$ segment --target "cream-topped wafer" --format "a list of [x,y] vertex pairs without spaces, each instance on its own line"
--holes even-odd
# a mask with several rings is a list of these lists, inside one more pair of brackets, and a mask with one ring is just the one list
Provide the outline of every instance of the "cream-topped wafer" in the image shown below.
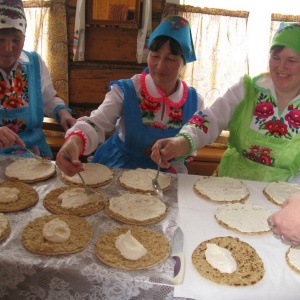
[[43,202],[44,206],[50,211],[56,214],[63,214],[70,215],[85,216],[93,214],[103,209],[105,205],[106,201],[101,192],[92,187],[94,193],[87,195],[85,192],[84,188],[72,185],[56,188],[45,195]]
[[[84,180],[86,184],[87,185],[91,187],[97,187],[105,185],[112,181],[114,177],[114,173],[107,166],[97,163],[84,163],[83,165],[84,171],[80,172],[80,173]],[[75,175],[71,177],[66,175],[65,173],[61,172],[61,179],[67,184],[79,185],[82,186],[82,181],[78,174],[75,174]]]
[[273,213],[271,211],[259,205],[246,202],[247,203],[228,203],[220,205],[215,212],[215,217],[218,222],[223,226],[230,229],[240,231],[238,232],[249,234],[253,234],[269,232],[270,228],[267,221],[268,217]]
[[[143,226],[124,226],[120,227],[117,227],[108,232],[101,234],[96,243],[95,248],[95,252],[100,261],[111,267],[128,270],[136,270],[149,268],[161,263],[169,256],[170,250],[170,244],[168,238],[159,232],[149,229]],[[134,255],[133,259],[124,257],[124,252],[121,254],[120,250],[118,249],[120,245],[116,245],[116,240],[120,238],[123,234],[127,235],[129,230],[131,236],[136,240],[138,245],[133,246],[134,250],[138,248],[139,255]],[[121,248],[131,248],[127,243],[127,246],[121,246]],[[124,240],[131,240],[131,237],[126,236]],[[145,251],[140,249],[140,245],[147,250]]]
[[84,249],[88,244],[92,237],[92,228],[88,222],[83,218],[77,216],[67,215],[44,215],[46,216],[39,217],[34,220],[29,222],[24,228],[22,232],[22,242],[24,247],[31,252],[46,255],[58,255],[78,252]]
[[267,198],[269,200],[275,204],[278,205],[282,205],[285,200],[292,194],[300,194],[300,185],[295,183],[281,182],[272,182],[268,184],[267,185],[263,191],[264,194]]
[[39,198],[38,192],[32,187],[28,184],[20,181],[8,181],[0,183],[0,212],[13,212],[22,210],[27,208],[31,206],[37,202]]
[[[124,171],[119,178],[119,181],[122,186],[129,190],[134,191],[150,193],[155,193],[152,185],[152,181],[155,177],[157,171],[152,169],[146,169],[136,168],[138,169]],[[163,191],[167,190],[171,185],[171,178],[170,174],[160,172],[158,178],[158,182],[160,186]]]
[[157,222],[161,220],[166,216],[167,212],[167,207],[160,199],[155,196],[150,194],[132,193],[122,194],[122,195],[110,198],[105,208],[108,215],[118,220],[128,224],[142,225],[149,224]]
[[19,180],[23,182],[31,183],[36,182],[47,179],[54,175],[56,171],[55,163],[46,163],[41,161],[34,158],[22,158],[24,159],[19,159],[15,161],[11,164],[7,166],[5,170],[5,174],[9,179],[14,180]]
[[249,192],[246,186],[240,180],[228,177],[216,177],[213,176],[209,177],[202,177],[195,183],[194,188],[196,192],[206,199],[218,202],[242,202],[249,197]]
[[[263,262],[253,247],[237,238],[234,238],[230,236],[218,237],[202,242],[192,253],[192,262],[195,267],[202,276],[216,283],[237,286],[241,286],[252,285],[261,280],[265,272]],[[214,246],[213,251],[222,252],[216,257],[207,259],[207,255],[210,256],[211,247],[212,243],[219,247]],[[227,269],[220,268],[220,265],[225,265]],[[236,262],[236,269],[235,266],[233,260]],[[227,257],[232,255],[232,259]],[[231,271],[227,273],[226,269]],[[223,249],[228,250],[228,252],[224,251]],[[223,260],[221,261],[216,262],[216,260]]]

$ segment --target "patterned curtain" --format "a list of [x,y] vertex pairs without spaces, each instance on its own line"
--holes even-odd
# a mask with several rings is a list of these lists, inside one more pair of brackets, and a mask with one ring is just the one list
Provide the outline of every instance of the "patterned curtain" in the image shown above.
[[27,20],[27,26],[25,44],[24,49],[30,51],[37,51],[45,61],[49,69],[54,86],[59,96],[68,104],[69,95],[68,90],[68,50],[67,35],[66,12],[66,7],[65,0],[23,0],[24,8]]
[[197,59],[197,61],[186,65],[181,75],[183,79],[190,85],[196,88],[204,98],[206,107],[210,105],[232,85],[238,81],[241,76],[249,73],[246,38],[247,34],[247,22],[249,13],[244,11],[232,11],[219,9],[199,8],[191,6],[166,3],[163,13],[163,18],[171,14],[177,14],[182,16],[189,20],[191,28]]

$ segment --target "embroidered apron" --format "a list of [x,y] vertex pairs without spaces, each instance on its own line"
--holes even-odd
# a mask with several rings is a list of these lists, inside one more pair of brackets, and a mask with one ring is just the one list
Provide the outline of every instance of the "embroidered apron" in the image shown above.
[[[230,136],[228,142],[228,149],[225,151],[218,169],[218,176],[227,176],[236,178],[267,182],[278,181],[288,181],[291,176],[297,176],[299,171],[300,161],[300,134],[295,134],[291,140],[282,139],[271,136],[264,135],[250,128],[259,90],[252,82],[249,76],[244,76],[244,82],[246,89],[246,94],[245,98],[240,104],[233,115],[230,126]],[[272,166],[256,162],[244,156],[245,150],[248,151],[254,146],[261,148],[271,150],[270,155],[274,161]]]
[[[11,109],[0,109],[0,126],[5,126],[5,124],[11,124],[13,120],[17,119],[18,121],[23,120],[24,124],[17,133],[29,149],[34,149],[34,152],[40,155],[52,158],[53,156],[51,150],[46,141],[46,137],[42,130],[43,116],[44,118],[43,109],[43,101],[41,85],[40,65],[37,53],[33,52],[29,53],[25,51],[29,58],[29,62],[22,63],[22,68],[27,75],[28,95],[28,106]],[[30,154],[21,150],[20,146],[13,146],[0,150],[0,155],[7,155],[30,156]]]
[[[125,143],[120,139],[117,132],[98,148],[93,157],[92,162],[97,162],[112,167],[126,168],[130,169],[141,168],[157,168],[157,166],[150,157],[151,151],[151,146],[159,139],[175,136],[179,132],[180,128],[159,129],[148,126],[144,126],[143,123],[137,95],[133,83],[129,78],[125,80],[120,80],[116,82],[122,90],[124,94],[124,113],[125,135]],[[188,95],[185,103],[183,107],[183,116],[182,125],[185,124],[197,109],[197,95],[194,88],[189,87]]]

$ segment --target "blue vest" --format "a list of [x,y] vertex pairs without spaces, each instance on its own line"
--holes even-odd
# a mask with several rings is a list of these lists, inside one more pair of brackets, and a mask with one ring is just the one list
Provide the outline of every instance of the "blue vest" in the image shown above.
[[[22,68],[26,69],[28,89],[28,106],[14,109],[0,109],[0,126],[4,126],[8,123],[15,119],[19,120],[23,119],[25,129],[17,133],[25,143],[27,148],[35,148],[37,152],[44,156],[53,157],[51,150],[46,141],[46,137],[41,128],[42,126],[44,114],[43,113],[43,101],[41,85],[40,62],[37,53],[33,52],[29,53],[24,51],[29,56],[29,62],[22,63]],[[22,153],[16,153],[20,146],[13,146],[0,150],[0,155],[22,155]],[[24,152],[23,156],[28,156],[28,152]]]
[[[123,142],[119,137],[117,132],[98,148],[93,157],[92,162],[100,163],[112,167],[133,169],[140,168],[157,168],[157,166],[152,160],[150,156],[151,152],[151,146],[159,139],[175,136],[181,128],[174,128],[162,129],[150,127],[143,124],[138,98],[132,81],[129,79],[114,82],[121,88],[124,94],[124,113],[125,135],[125,141]],[[197,102],[198,104],[197,94],[194,88],[189,87],[187,99],[183,107],[183,115],[182,126],[190,119],[197,109]]]

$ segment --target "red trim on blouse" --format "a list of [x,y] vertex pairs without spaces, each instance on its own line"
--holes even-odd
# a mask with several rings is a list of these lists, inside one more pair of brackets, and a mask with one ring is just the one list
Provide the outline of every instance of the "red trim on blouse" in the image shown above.
[[83,155],[86,149],[87,139],[85,135],[82,131],[73,131],[75,132],[71,132],[65,139],[65,143],[71,136],[76,135],[82,138],[83,142],[83,148],[80,154],[78,155]]
[[168,105],[166,106],[177,108],[182,107],[186,101],[188,93],[188,89],[187,85],[184,81],[180,80],[183,86],[183,94],[181,99],[179,102],[175,103],[171,100],[167,97],[169,96],[164,95],[162,91],[157,87],[158,92],[163,96],[157,98],[150,95],[146,86],[146,82],[145,78],[148,73],[144,72],[143,72],[140,77],[141,85],[142,90],[147,99],[147,100],[151,100],[153,102],[164,102]]

